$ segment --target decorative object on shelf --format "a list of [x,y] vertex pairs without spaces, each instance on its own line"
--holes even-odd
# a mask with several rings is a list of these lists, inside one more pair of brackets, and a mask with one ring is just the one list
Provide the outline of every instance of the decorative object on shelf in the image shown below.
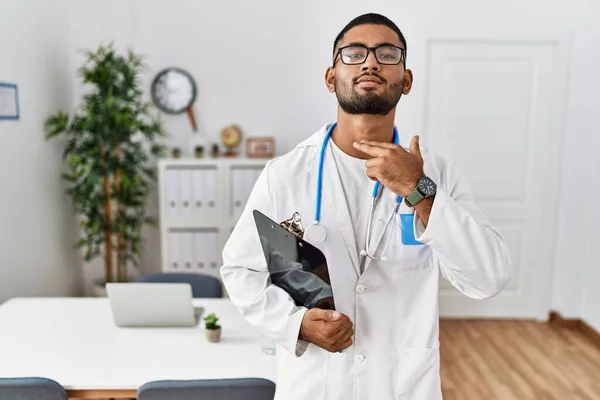
[[209,342],[214,343],[219,342],[221,337],[221,326],[217,324],[219,318],[217,317],[215,313],[210,313],[204,318],[205,324],[205,328],[206,336]]
[[86,58],[78,73],[89,88],[75,114],[70,116],[60,111],[45,120],[46,139],[60,137],[67,140],[63,156],[69,171],[62,176],[70,184],[66,192],[71,196],[74,213],[78,215],[82,235],[75,245],[77,249],[85,248],[84,259],[87,263],[98,256],[104,259],[104,280],[95,282],[98,292],[102,292],[106,282],[127,281],[129,277],[127,271],[129,264],[139,268],[139,258],[143,245],[141,232],[144,224],[157,225],[156,219],[147,214],[147,203],[157,176],[155,169],[148,166],[150,157],[164,157],[165,147],[159,140],[166,135],[159,117],[150,111],[151,103],[144,101],[141,87],[143,59],[130,50],[125,54],[118,53],[111,43],[86,53]]
[[219,145],[215,143],[215,144],[212,145],[211,152],[211,156],[214,158],[219,157],[220,153]]
[[223,128],[220,133],[221,135],[221,140],[223,144],[228,150],[224,152],[224,156],[228,157],[232,157],[237,156],[238,153],[233,150],[241,143],[242,137],[242,132],[240,127],[234,123]]
[[19,120],[20,117],[19,112],[18,93],[18,89],[16,84],[12,84],[4,83],[0,82],[0,120]]
[[177,159],[181,157],[181,151],[178,147],[174,147],[172,150],[172,158],[176,158]]
[[275,156],[275,138],[271,137],[254,137],[246,139],[246,154],[248,158],[270,158]]
[[194,150],[195,150],[195,157],[198,158],[203,158],[204,154],[204,147],[202,146],[196,146]]
[[196,99],[197,93],[197,87],[194,79],[188,72],[181,68],[175,67],[169,67],[159,72],[155,77],[151,85],[151,95],[154,103],[160,110],[168,114],[176,115],[185,112],[187,113],[193,131],[197,132],[197,125],[193,105]]

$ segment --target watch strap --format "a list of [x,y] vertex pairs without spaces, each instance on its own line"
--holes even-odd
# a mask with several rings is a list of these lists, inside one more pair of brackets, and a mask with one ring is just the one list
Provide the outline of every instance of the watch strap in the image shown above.
[[417,189],[415,189],[410,195],[406,197],[406,200],[408,204],[412,207],[413,207],[425,198],[425,196]]

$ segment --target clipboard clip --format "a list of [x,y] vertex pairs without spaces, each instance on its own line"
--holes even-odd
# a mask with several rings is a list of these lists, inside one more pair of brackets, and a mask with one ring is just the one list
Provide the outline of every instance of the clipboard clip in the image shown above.
[[304,233],[304,229],[301,222],[301,216],[299,212],[294,212],[291,218],[284,221],[280,223],[281,226],[302,240]]

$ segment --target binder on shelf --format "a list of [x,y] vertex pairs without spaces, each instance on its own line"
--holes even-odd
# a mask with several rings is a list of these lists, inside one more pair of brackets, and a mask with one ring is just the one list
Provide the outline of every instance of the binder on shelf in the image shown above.
[[207,207],[205,199],[206,185],[204,180],[205,178],[205,170],[201,168],[196,168],[192,170],[193,202],[193,211],[192,216],[197,219],[202,220],[207,217]]
[[206,253],[205,248],[205,244],[206,240],[205,237],[205,233],[201,231],[193,232],[194,240],[194,246],[193,250],[194,254],[194,267],[196,271],[203,272],[206,268],[205,255]]
[[168,269],[175,272],[181,270],[181,261],[180,256],[178,232],[170,231],[167,236],[168,238]]
[[179,188],[179,179],[178,170],[171,168],[166,168],[164,176],[165,181],[163,185],[165,192],[166,203],[164,206],[165,213],[168,218],[177,218],[179,215],[179,203],[180,199]]
[[218,171],[214,168],[209,168],[204,170],[204,184],[206,196],[206,200],[207,204],[206,211],[208,216],[214,216],[221,212],[220,211],[218,193]]
[[193,170],[189,169],[178,169],[177,172],[179,178],[180,198],[180,217],[185,219],[189,219],[193,214],[193,204],[192,187],[193,183],[192,174]]
[[181,268],[184,272],[190,272],[193,266],[192,248],[193,244],[193,234],[189,232],[179,232],[178,235],[179,244],[180,248],[181,262],[182,263]]
[[232,216],[237,220],[241,216],[244,206],[245,206],[244,195],[245,188],[244,183],[244,169],[233,168],[231,171],[231,196]]
[[219,250],[218,241],[218,233],[214,232],[208,232],[207,235],[207,242],[208,246],[207,253],[208,267],[209,265],[210,270],[214,271],[220,266],[218,262],[218,254]]

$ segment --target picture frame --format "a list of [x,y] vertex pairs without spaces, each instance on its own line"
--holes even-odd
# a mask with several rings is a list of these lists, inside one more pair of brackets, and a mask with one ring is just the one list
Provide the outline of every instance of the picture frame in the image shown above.
[[246,141],[246,156],[249,158],[271,158],[275,156],[275,137],[249,137]]
[[12,84],[0,82],[0,120],[20,120],[20,115],[18,97],[18,89],[16,84]]

